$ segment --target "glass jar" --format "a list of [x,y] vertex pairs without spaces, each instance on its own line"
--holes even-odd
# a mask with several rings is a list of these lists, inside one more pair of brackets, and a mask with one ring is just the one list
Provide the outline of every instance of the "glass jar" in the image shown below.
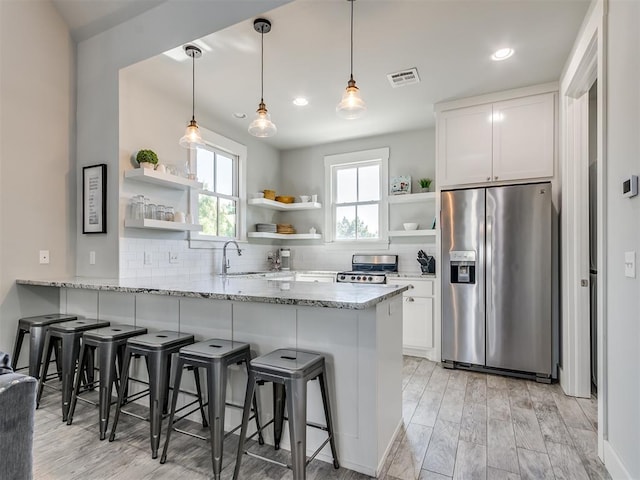
[[165,220],[165,206],[163,205],[157,205],[155,219],[160,220]]
[[170,206],[165,208],[165,220],[168,221],[173,222],[174,220],[174,207]]
[[146,206],[145,213],[145,218],[150,219],[155,219],[156,217],[156,204],[150,203],[149,202]]

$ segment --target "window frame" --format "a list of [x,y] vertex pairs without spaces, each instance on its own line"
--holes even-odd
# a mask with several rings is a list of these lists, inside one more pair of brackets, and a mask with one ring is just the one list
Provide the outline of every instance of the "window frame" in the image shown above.
[[[230,139],[205,128],[199,127],[203,141],[206,145],[222,154],[228,154],[238,158],[233,172],[237,174],[237,196],[217,193],[210,196],[236,200],[236,237],[227,237],[208,235],[201,232],[190,232],[189,237],[191,248],[204,247],[219,243],[223,243],[229,240],[246,241],[246,215],[247,211],[246,192],[246,169],[247,147]],[[191,187],[189,195],[189,210],[195,222],[198,218],[199,204],[199,195],[203,193],[209,195],[211,191]],[[188,161],[191,172],[196,170],[196,149],[189,149],[188,154]]]
[[[374,149],[324,156],[325,170],[325,196],[327,204],[325,211],[325,243],[337,245],[356,245],[360,248],[364,245],[372,245],[378,247],[382,244],[388,245],[388,206],[387,196],[389,147]],[[363,238],[352,240],[336,239],[336,176],[338,170],[351,167],[362,167],[375,164],[380,165],[380,201],[348,202],[348,205],[359,205],[378,204],[379,237],[374,239]]]

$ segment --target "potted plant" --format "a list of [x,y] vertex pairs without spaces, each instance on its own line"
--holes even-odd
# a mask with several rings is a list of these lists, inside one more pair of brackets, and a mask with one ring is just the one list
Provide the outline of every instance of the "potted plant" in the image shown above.
[[432,183],[432,179],[428,178],[423,178],[419,179],[419,182],[421,189],[422,192],[428,192],[431,184]]
[[158,163],[158,159],[157,154],[153,151],[148,149],[144,149],[137,152],[136,160],[142,168],[154,169],[156,164]]

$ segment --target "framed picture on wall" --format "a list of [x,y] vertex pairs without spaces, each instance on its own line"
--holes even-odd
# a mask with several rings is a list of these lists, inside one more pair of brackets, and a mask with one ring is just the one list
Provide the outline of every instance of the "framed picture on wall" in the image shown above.
[[99,164],[97,165],[83,167],[83,192],[82,196],[83,206],[83,234],[106,233],[106,174],[107,164]]

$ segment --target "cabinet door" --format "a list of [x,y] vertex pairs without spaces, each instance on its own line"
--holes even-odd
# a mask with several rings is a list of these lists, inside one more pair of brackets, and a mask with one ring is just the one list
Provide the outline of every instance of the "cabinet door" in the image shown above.
[[403,347],[426,349],[427,348],[433,348],[433,298],[406,296],[403,299]]
[[438,183],[442,186],[446,186],[486,182],[492,178],[492,104],[445,111],[439,114],[437,123],[438,155],[437,161],[438,169]]
[[552,177],[554,172],[554,140],[555,124],[554,93],[549,93],[494,103],[493,144],[493,180],[509,180],[548,177]]

